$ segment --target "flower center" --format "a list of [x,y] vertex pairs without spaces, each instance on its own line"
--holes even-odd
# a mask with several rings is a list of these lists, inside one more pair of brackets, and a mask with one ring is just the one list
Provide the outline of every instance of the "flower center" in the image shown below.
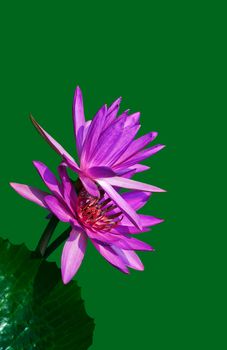
[[117,226],[120,221],[121,221],[122,217],[122,212],[117,212],[114,210],[118,207],[112,203],[111,204],[111,199],[104,199],[104,194],[102,191],[100,198],[92,197],[84,188],[79,192],[78,199],[78,211],[77,213],[79,218],[83,225],[91,229],[98,231],[108,231]]

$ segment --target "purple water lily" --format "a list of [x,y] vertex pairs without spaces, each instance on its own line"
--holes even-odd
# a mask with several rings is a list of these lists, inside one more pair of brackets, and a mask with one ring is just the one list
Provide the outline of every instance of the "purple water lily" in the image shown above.
[[[61,221],[71,224],[71,233],[66,241],[63,249],[61,263],[62,279],[65,284],[71,280],[80,266],[84,256],[88,238],[90,240],[101,255],[111,264],[118,269],[125,273],[129,273],[128,267],[137,270],[143,270],[143,265],[138,256],[133,250],[151,251],[154,249],[147,244],[133,237],[133,234],[138,234],[142,232],[149,231],[149,227],[162,222],[163,220],[150,216],[137,214],[141,224],[141,230],[134,226],[125,214],[116,205],[112,198],[103,191],[99,189],[100,195],[96,197],[90,195],[85,187],[81,185],[79,190],[75,191],[75,185],[68,176],[65,165],[61,164],[58,168],[59,175],[61,181],[59,182],[53,173],[43,163],[35,161],[34,165],[38,171],[42,179],[51,193],[44,192],[28,185],[11,183],[11,186],[21,195],[27,199],[34,202],[48,210]],[[132,191],[121,194],[122,200],[129,205],[135,212],[144,206],[152,193],[141,191]],[[115,190],[115,195],[120,196]]]
[[81,90],[77,87],[75,93],[73,104],[73,120],[77,151],[80,162],[80,167],[66,150],[52,137],[31,117],[33,123],[39,132],[62,158],[65,164],[77,173],[84,187],[89,194],[95,197],[99,198],[100,194],[99,188],[102,188],[105,192],[120,209],[138,228],[142,228],[142,224],[138,215],[130,202],[127,202],[123,196],[116,191],[116,187],[118,187],[148,192],[163,192],[164,190],[154,186],[130,179],[136,173],[149,169],[149,167],[138,163],[156,153],[164,147],[164,145],[158,145],[148,148],[144,148],[157,137],[157,132],[151,132],[137,139],[134,139],[140,127],[139,121],[140,113],[129,114],[128,110],[117,117],[119,109],[121,98],[117,99],[108,109],[106,105],[102,107],[91,121],[85,121],[83,102]]

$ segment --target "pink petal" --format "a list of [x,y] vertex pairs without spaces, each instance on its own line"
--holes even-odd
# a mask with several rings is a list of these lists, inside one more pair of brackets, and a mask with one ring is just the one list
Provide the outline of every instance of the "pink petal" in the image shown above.
[[146,204],[149,199],[151,195],[151,193],[150,192],[134,191],[129,191],[131,192],[123,193],[122,196],[126,202],[127,201],[131,206],[136,211],[140,209]]
[[91,123],[88,130],[86,137],[85,141],[84,139],[83,150],[81,156],[81,166],[82,168],[86,168],[88,162],[91,158],[93,151],[97,144],[99,138],[104,126],[105,122],[105,118],[107,110],[107,108],[105,104],[97,113]]
[[133,251],[128,250],[124,250],[116,247],[113,247],[113,248],[116,252],[123,260],[126,265],[127,266],[136,270],[142,271],[144,270],[144,266],[137,254]]
[[[31,120],[33,124],[37,130],[49,144],[55,151],[63,157],[69,160],[70,160],[76,164],[75,160],[71,157],[71,156],[58,142],[41,127],[31,115]],[[77,166],[78,168],[78,165]]]
[[140,229],[142,228],[140,222],[139,218],[137,214],[133,208],[124,200],[121,196],[110,184],[106,182],[106,179],[98,179],[97,181],[99,184],[109,196],[113,201],[122,211],[129,219],[132,222]]
[[93,164],[97,165],[101,165],[112,166],[118,160],[121,155],[127,148],[137,133],[141,125],[137,125],[125,127],[126,121],[129,116],[124,116],[124,118],[117,118],[116,122],[111,125],[101,136],[99,140],[96,148],[94,152],[94,156],[92,160]]
[[112,167],[113,171],[115,171],[117,176],[122,176],[126,178],[131,178],[133,176],[137,173],[145,171],[151,169],[148,166],[139,164],[134,164],[136,165],[131,166],[127,168],[126,168],[123,166],[120,167],[120,169],[117,165],[116,167],[114,166]]
[[87,243],[87,238],[84,232],[75,228],[73,228],[68,239],[65,244],[63,250],[61,260],[61,265],[62,279],[64,284],[66,284],[70,282],[77,272],[81,264],[84,257],[85,252]]
[[110,233],[104,232],[106,233],[97,232],[93,233],[92,231],[86,230],[87,233],[90,239],[99,244],[106,246],[106,245],[118,247],[118,248],[128,250],[133,250],[152,251],[154,250],[151,246],[146,243],[132,237],[125,234],[125,235]]
[[97,167],[92,167],[88,169],[88,174],[93,178],[102,178],[111,177],[115,176],[115,172],[109,167],[101,166],[95,166]]
[[150,245],[131,236],[132,235],[123,234],[125,235],[106,233],[96,232],[96,235],[91,232],[88,231],[88,233],[89,237],[98,243],[102,242],[102,244],[107,244],[112,246],[113,245],[121,249],[130,250],[153,251],[154,249]]
[[69,168],[78,174],[82,173],[81,172],[81,171],[77,164],[74,160],[71,160],[68,158],[63,157],[63,161],[64,159],[63,163],[67,164]]
[[107,232],[102,232],[94,231],[87,229],[86,228],[86,232],[89,238],[94,240],[98,243],[102,242],[102,243],[110,245],[114,244],[121,239],[121,236],[118,234],[114,234]]
[[84,142],[84,141],[86,138],[87,133],[91,124],[92,120],[88,120],[90,121],[85,122],[85,124],[83,132],[83,144]]
[[55,176],[49,169],[46,165],[41,162],[37,161],[33,161],[33,163],[38,172],[42,179],[45,184],[53,194],[61,197],[62,196],[58,181]]
[[81,174],[80,177],[80,179],[87,192],[91,195],[95,197],[99,197],[100,195],[98,188],[94,181],[88,177],[85,176]]
[[136,126],[129,127],[125,127],[125,129],[123,130],[121,135],[117,141],[116,144],[113,144],[112,147],[113,152],[109,154],[108,161],[106,159],[108,165],[114,165],[117,160],[118,162],[118,160],[121,155],[125,150],[134,138],[140,128],[140,125],[134,125]]
[[161,223],[165,221],[164,220],[159,218],[157,218],[153,216],[146,215],[140,214],[139,216],[141,220],[143,226],[146,227],[153,226]]
[[128,115],[128,116],[125,123],[125,127],[131,126],[129,127],[131,127],[135,125],[138,125],[139,123],[140,116],[140,112],[135,112],[137,113],[134,113],[130,115]]
[[119,98],[114,102],[112,104],[108,109],[106,117],[105,124],[104,128],[107,129],[109,126],[115,119],[119,110],[121,99],[121,97]]
[[49,195],[48,194],[48,193],[35,188],[24,184],[12,183],[10,183],[10,186],[19,194],[23,197],[45,208],[47,208],[47,206],[44,200],[45,196]]
[[73,116],[74,132],[76,140],[77,151],[78,151],[79,156],[80,156],[82,149],[83,140],[83,136],[85,121],[84,110],[82,93],[79,87],[80,86],[78,86],[75,91],[73,103]]
[[128,235],[124,236],[122,236],[120,240],[113,244],[122,249],[129,250],[135,250],[148,251],[152,251],[155,249],[148,244],[133,237]]
[[93,244],[100,254],[111,264],[119,269],[126,274],[129,273],[128,270],[122,260],[114,250],[109,246],[104,246],[100,244],[99,244],[93,240],[91,240]]
[[146,149],[143,150],[139,152],[130,158],[125,161],[126,162],[121,163],[123,167],[128,167],[136,163],[138,163],[152,156],[164,148],[165,148],[165,145],[163,145],[159,144],[161,145],[156,145],[150,148]]
[[[129,179],[124,178],[115,176],[116,177],[109,178],[105,178],[105,182],[109,184],[109,185],[126,188],[131,189],[139,190],[147,192],[165,192],[165,190],[159,188],[151,185]],[[102,180],[104,179],[99,179],[99,181]]]
[[[147,227],[150,227],[161,223],[165,220],[159,218],[153,217],[155,216],[151,216],[139,214],[138,215],[141,221],[141,224],[143,228],[143,230]],[[133,229],[133,225],[127,217],[123,217],[121,221],[121,227],[126,226],[124,227],[128,227],[126,228],[132,227]],[[141,233],[142,231],[140,232],[139,231],[137,232],[135,231],[134,233]]]
[[63,196],[68,206],[71,208],[72,212],[75,212],[76,210],[77,197],[75,189],[69,177],[66,169],[66,165],[65,165],[62,163],[58,168],[59,175],[61,179],[62,183],[62,190]]
[[117,118],[101,135],[99,139],[96,147],[93,153],[92,161],[92,165],[109,165],[112,158],[117,152],[122,152],[127,148],[128,144],[132,139],[135,135],[138,130],[139,126],[135,126],[132,128],[128,127],[125,131],[125,123],[127,118],[127,114],[122,118]]
[[127,159],[138,153],[140,151],[150,143],[157,137],[158,133],[156,132],[151,132],[148,134],[144,135],[141,137],[133,141],[131,144],[124,153],[119,159],[117,163],[119,164],[123,162]]
[[45,197],[45,202],[50,211],[61,221],[64,222],[69,222],[75,219],[69,209],[66,208],[59,200],[59,199],[51,195],[49,195]]
[[[111,233],[118,234],[134,234],[138,234],[146,232],[149,232],[150,230],[149,228],[145,227],[142,228],[142,231],[137,228],[133,226],[121,225],[119,225],[115,228],[111,229]],[[131,223],[130,221],[130,225],[132,225]],[[129,221],[128,218],[127,221]]]

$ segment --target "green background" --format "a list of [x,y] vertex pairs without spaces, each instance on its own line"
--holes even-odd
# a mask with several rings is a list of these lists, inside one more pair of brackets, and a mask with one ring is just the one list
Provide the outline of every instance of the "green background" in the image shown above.
[[[226,256],[223,236],[225,225],[222,221],[226,207],[224,199],[224,165],[227,157],[223,152],[226,138],[224,124],[226,117],[226,77],[224,68],[226,39],[225,12],[221,2],[176,2],[164,1],[150,4],[146,1],[132,2],[85,2],[74,1],[60,4],[53,1],[38,3],[24,1],[0,4],[1,53],[0,57],[1,169],[0,187],[1,205],[1,235],[15,243],[25,242],[30,249],[34,248],[45,225],[44,210],[21,198],[8,187],[8,181],[22,182],[44,188],[32,165],[32,160],[40,160],[55,168],[60,159],[37,134],[28,119],[29,112],[74,155],[75,153],[71,117],[71,107],[74,89],[78,83],[83,91],[86,115],[89,119],[103,103],[110,103],[119,96],[123,96],[122,110],[129,108],[133,111],[141,111],[142,133],[154,130],[159,132],[158,142],[166,144],[167,148],[146,162],[152,168],[137,178],[167,189],[167,194],[154,194],[144,212],[164,218],[165,222],[141,237],[156,248],[156,253],[140,253],[145,266],[145,272],[132,271],[131,275],[126,276],[109,266],[90,245],[85,259],[76,277],[86,303],[87,312],[95,318],[96,326],[92,350],[111,349],[225,349],[226,291],[224,287],[226,278]],[[50,259],[59,262],[60,251]]]

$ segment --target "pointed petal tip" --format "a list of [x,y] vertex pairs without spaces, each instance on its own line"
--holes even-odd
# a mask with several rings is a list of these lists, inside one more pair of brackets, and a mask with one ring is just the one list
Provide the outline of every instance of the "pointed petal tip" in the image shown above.
[[35,167],[39,166],[40,165],[45,165],[41,162],[36,160],[33,160],[32,162]]
[[162,191],[159,191],[164,193],[168,191],[164,189],[160,189]]
[[165,220],[163,219],[159,219],[158,217],[158,222],[159,224],[165,222]]
[[32,120],[35,118],[32,116],[32,113],[29,113],[29,117],[31,121]]
[[16,188],[17,183],[11,182],[9,182],[10,187],[14,189],[15,191],[15,186]]
[[142,262],[141,261],[137,262],[139,261],[135,262],[133,268],[132,266],[130,267],[138,271],[144,271],[144,266]]
[[77,85],[74,92],[74,97],[75,99],[78,94],[82,94],[82,93],[81,89],[79,85]]
[[9,183],[9,184],[11,188],[12,188],[17,192],[20,194],[20,190],[22,186],[23,189],[24,186],[28,186],[23,184],[12,182]]
[[145,268],[143,264],[139,266],[138,266],[137,270],[140,271],[144,271]]
[[62,280],[64,285],[68,284],[71,280],[72,279],[66,278],[66,277],[62,275]]
[[81,93],[81,89],[79,85],[76,86],[76,91],[80,91]]
[[117,100],[117,105],[119,106],[121,103],[122,99],[121,95]]
[[122,96],[120,96],[115,100],[114,104],[115,102],[115,109],[117,105],[118,106],[119,106],[122,100]]
[[161,143],[160,148],[159,150],[163,149],[167,146],[166,145],[162,145]]
[[29,118],[34,126],[37,127],[38,123],[37,122],[31,113],[30,112]]
[[155,223],[153,225],[149,225],[152,226],[157,225],[162,223],[166,221],[164,219],[156,218]]

